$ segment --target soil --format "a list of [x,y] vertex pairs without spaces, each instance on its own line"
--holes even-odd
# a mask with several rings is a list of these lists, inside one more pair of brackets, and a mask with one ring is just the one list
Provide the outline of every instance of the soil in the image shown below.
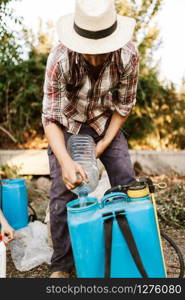
[[7,267],[7,278],[48,278],[50,274],[49,267],[47,264],[43,264],[29,271],[25,272],[21,272],[16,269],[13,262],[11,257],[10,250],[8,250],[7,253],[7,262],[8,260]]

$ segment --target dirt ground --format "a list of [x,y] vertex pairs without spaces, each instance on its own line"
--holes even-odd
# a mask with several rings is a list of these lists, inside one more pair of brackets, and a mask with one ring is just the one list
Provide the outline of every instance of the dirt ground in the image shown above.
[[[12,260],[10,253],[8,250],[7,254],[7,258],[8,262],[7,267],[7,277],[10,278],[48,278],[50,275],[49,265],[45,264],[43,264],[29,271],[25,272],[21,272],[17,270],[16,269]],[[168,277],[178,277],[179,271],[178,264],[176,261],[177,259],[175,255],[174,257],[173,250],[171,253],[171,247],[170,247],[164,243],[164,253],[165,261],[168,269],[168,265],[173,266],[169,268],[172,270],[172,273],[168,274]],[[182,253],[185,261],[185,231],[183,230],[176,230],[172,228],[169,228],[164,231],[167,235],[173,239],[178,246]],[[75,276],[74,272],[71,277],[75,277]],[[177,263],[177,269],[175,268]]]
[[[167,186],[165,190],[157,189],[157,198],[158,210],[160,214],[159,220],[160,222],[160,228],[171,238],[172,238],[179,248],[182,254],[185,261],[185,229],[184,225],[185,219],[185,202],[185,188],[184,190],[185,182],[185,178],[160,176],[157,176],[152,179],[157,183],[162,182],[166,182]],[[29,199],[32,205],[36,211],[38,216],[41,221],[44,221],[46,208],[48,204],[49,198],[49,193],[50,181],[47,177],[47,180],[43,179],[43,181],[39,178],[35,179],[28,183],[28,189]],[[39,266],[27,272],[19,272],[15,267],[10,254],[10,250],[7,250],[7,278],[48,278],[50,274],[49,266],[45,264]],[[168,243],[163,240],[162,238],[163,244],[164,255],[168,273],[168,277],[178,277],[179,271],[179,265],[177,257],[175,253]],[[75,274],[73,273],[72,277],[75,277]],[[37,180],[40,180],[39,185]]]

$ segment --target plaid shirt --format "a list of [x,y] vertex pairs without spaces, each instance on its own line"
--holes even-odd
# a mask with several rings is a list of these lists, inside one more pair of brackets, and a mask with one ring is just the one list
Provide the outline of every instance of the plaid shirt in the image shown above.
[[136,101],[136,96],[138,73],[138,63],[139,59],[137,50],[133,42],[129,42],[119,50],[112,52],[103,65],[97,81],[92,81],[88,73],[87,65],[82,55],[67,48],[61,43],[52,50],[48,58],[45,76],[42,121],[44,127],[52,122],[61,124],[66,127],[69,132],[77,135],[83,122],[88,122],[100,136],[104,130],[107,120],[115,109],[121,116],[127,116],[130,112]]

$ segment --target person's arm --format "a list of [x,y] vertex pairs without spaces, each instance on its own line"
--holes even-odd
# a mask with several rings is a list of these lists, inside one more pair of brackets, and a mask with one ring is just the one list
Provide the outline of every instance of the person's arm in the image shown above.
[[57,123],[63,124],[64,126],[68,126],[64,122],[67,122],[66,118],[63,114],[61,102],[65,100],[65,86],[66,84],[63,72],[60,66],[59,62],[62,49],[60,45],[52,50],[48,58],[47,63],[45,75],[44,88],[43,106],[42,117],[42,123],[44,128],[45,134],[49,144],[53,151],[61,167],[62,171],[62,176],[65,184],[68,189],[72,189],[79,185],[83,180],[87,180],[87,177],[80,165],[73,161],[67,151],[65,144],[63,132],[60,126],[57,125]]
[[51,123],[44,127],[46,137],[47,137],[48,142],[54,153],[61,167],[62,171],[62,176],[65,184],[68,189],[73,189],[84,181],[88,181],[87,176],[80,164],[79,164],[72,160],[72,159],[68,153],[65,144],[64,135],[61,128],[56,124],[55,123]]
[[132,55],[130,60],[121,79],[120,85],[118,91],[118,95],[119,99],[118,103],[113,106],[115,106],[115,110],[112,115],[110,123],[103,138],[97,143],[96,147],[96,151],[97,159],[111,143],[120,129],[122,128],[128,117],[132,109],[136,102],[137,83],[138,79],[138,72],[139,58],[136,48],[134,53]]
[[2,226],[2,231],[3,241],[6,243],[4,244],[8,243],[14,239],[14,230],[9,224],[5,218],[1,210],[0,211],[0,223]]

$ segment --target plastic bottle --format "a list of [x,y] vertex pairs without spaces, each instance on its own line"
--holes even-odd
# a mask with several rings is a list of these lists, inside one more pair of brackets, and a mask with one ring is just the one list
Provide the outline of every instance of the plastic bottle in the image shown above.
[[0,278],[6,278],[6,247],[2,239],[2,235],[0,235]]
[[69,139],[67,145],[67,149],[72,159],[80,164],[86,173],[88,178],[88,182],[84,182],[79,186],[72,191],[77,194],[80,198],[85,197],[87,197],[87,195],[95,190],[98,184],[99,174],[96,158],[95,145],[94,141],[92,137],[88,135],[78,134],[80,135],[72,135]]

